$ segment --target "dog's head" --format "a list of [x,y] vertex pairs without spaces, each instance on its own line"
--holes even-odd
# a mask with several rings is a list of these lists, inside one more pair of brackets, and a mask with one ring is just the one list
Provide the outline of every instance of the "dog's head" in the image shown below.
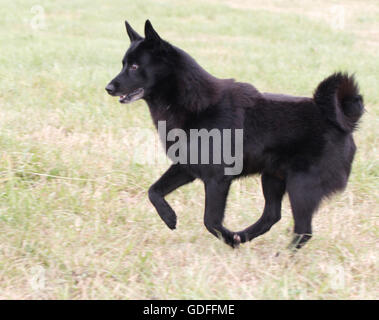
[[161,39],[152,26],[148,19],[145,24],[145,38],[141,37],[125,20],[126,30],[131,42],[130,46],[126,52],[122,61],[122,70],[105,88],[108,93],[113,96],[119,96],[119,103],[130,103],[139,99],[147,97],[155,86],[165,79],[170,73],[169,63],[167,57],[171,47],[169,43]]

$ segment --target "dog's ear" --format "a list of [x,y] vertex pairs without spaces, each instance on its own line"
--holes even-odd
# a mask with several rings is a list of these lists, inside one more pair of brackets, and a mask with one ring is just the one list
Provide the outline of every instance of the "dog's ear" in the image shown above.
[[151,40],[160,41],[161,39],[158,34],[154,29],[150,21],[148,20],[146,20],[145,25],[145,37],[147,40]]
[[131,42],[142,39],[142,38],[130,25],[126,20],[125,23],[125,24],[128,36],[129,36]]

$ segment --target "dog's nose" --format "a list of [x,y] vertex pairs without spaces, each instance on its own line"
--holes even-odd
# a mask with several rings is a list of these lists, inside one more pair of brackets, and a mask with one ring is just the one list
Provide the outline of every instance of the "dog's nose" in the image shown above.
[[111,83],[109,83],[106,87],[105,89],[108,93],[109,94],[111,95],[115,93],[115,86]]

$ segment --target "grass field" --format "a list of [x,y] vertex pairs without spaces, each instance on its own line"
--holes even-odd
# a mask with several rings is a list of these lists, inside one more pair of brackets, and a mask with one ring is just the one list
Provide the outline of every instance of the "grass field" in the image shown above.
[[[316,1],[284,0],[165,1],[97,1],[10,1],[0,0],[0,299],[341,299],[379,299],[379,281],[378,262],[379,165],[378,161],[379,111],[379,6],[378,0]],[[234,250],[211,236],[203,226],[204,192],[200,181],[184,187],[167,197],[179,216],[177,230],[171,232],[163,223],[147,199],[147,189],[163,172],[168,164],[143,165],[133,160],[133,151],[138,145],[129,128],[153,128],[147,106],[142,101],[123,106],[104,92],[105,85],[121,69],[121,58],[129,43],[124,28],[125,18],[141,33],[147,17],[164,38],[187,51],[206,69],[220,78],[233,78],[254,84],[259,90],[309,96],[322,79],[338,69],[355,73],[364,96],[367,111],[355,136],[358,148],[349,185],[344,193],[324,202],[314,220],[314,237],[304,249],[292,257],[285,249],[292,236],[293,223],[287,196],[283,202],[283,219],[263,236]],[[262,211],[263,203],[259,176],[235,183],[230,194],[225,223],[233,230],[240,230],[255,221]]]

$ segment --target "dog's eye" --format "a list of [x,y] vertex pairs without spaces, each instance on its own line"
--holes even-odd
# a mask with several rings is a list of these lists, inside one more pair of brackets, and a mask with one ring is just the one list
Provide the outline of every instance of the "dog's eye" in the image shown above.
[[138,69],[139,66],[137,64],[134,64],[130,65],[129,69],[130,67],[130,70],[134,70]]

